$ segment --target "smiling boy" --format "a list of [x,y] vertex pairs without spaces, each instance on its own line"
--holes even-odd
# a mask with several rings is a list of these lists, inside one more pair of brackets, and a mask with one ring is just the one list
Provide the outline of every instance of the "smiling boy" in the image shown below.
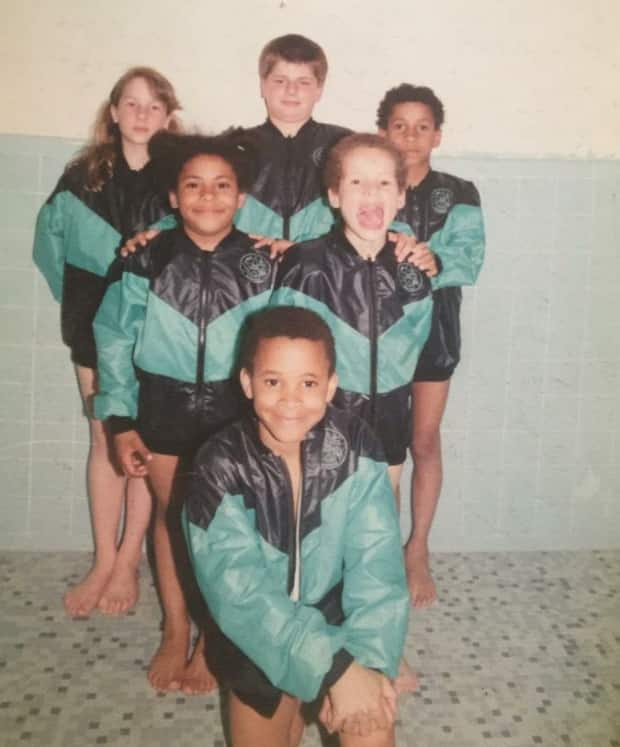
[[392,747],[397,693],[388,678],[396,675],[406,632],[408,602],[394,501],[381,449],[368,427],[356,417],[327,406],[336,388],[334,343],[328,327],[317,315],[305,309],[285,307],[261,312],[252,319],[241,353],[241,382],[255,413],[214,435],[198,453],[185,507],[186,535],[198,583],[223,636],[209,651],[222,682],[231,688],[229,707],[232,747],[263,745],[297,747],[303,731],[299,703],[327,695],[321,715],[330,730],[341,732],[348,746]]

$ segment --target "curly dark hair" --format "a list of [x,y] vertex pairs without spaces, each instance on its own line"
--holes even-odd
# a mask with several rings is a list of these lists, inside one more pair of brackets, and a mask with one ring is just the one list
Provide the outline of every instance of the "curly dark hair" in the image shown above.
[[177,134],[164,131],[155,134],[149,142],[148,149],[153,168],[161,188],[167,191],[176,190],[179,175],[184,165],[193,158],[200,155],[216,155],[229,163],[235,174],[240,191],[245,192],[251,188],[257,175],[258,162],[258,151],[253,139],[241,128],[227,130],[220,134],[210,136],[199,134]]
[[334,373],[336,358],[334,338],[328,325],[319,315],[312,311],[300,307],[288,306],[281,306],[268,308],[253,315],[246,324],[244,329],[239,362],[241,368],[251,373],[259,345],[262,340],[283,337],[291,339],[299,339],[322,342],[329,366],[329,374]]
[[444,107],[441,101],[430,87],[422,86],[418,86],[406,83],[403,83],[398,86],[389,89],[380,103],[377,112],[377,118],[376,123],[379,128],[383,130],[387,129],[389,119],[395,106],[401,103],[422,103],[428,106],[432,113],[435,126],[436,129],[440,129],[444,122]]

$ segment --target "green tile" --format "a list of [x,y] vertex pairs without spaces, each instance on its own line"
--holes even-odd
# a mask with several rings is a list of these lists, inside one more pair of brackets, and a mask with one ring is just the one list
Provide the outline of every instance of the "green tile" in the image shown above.
[[4,269],[0,275],[0,306],[14,306],[31,308],[33,303],[34,295],[34,268],[27,269]]
[[39,165],[40,161],[39,156],[20,154],[13,154],[0,152],[0,192],[8,191],[22,193],[33,193],[38,191],[39,175]]
[[[32,460],[31,466],[32,472],[32,493],[33,507],[37,499],[61,499],[65,501],[70,501],[72,480],[73,464],[71,460]],[[45,513],[51,517],[54,513],[51,500],[48,505],[39,502],[40,510],[45,508]]]
[[24,459],[28,459],[30,454],[31,427],[29,422],[25,421],[16,421],[3,418],[0,422],[0,454],[4,460],[9,460],[2,463],[5,468],[10,470],[11,460]]
[[0,213],[0,226],[8,230],[31,230],[35,223],[37,214],[42,202],[41,197],[36,194],[21,194],[12,192],[8,192],[3,195],[2,206]]
[[0,268],[33,268],[33,263],[32,258],[33,236],[34,226],[25,230],[12,230],[0,229]]
[[11,307],[2,309],[2,322],[0,325],[0,344],[28,344],[31,340],[33,329],[33,313],[32,309]]
[[[42,386],[34,391],[34,423],[43,422],[66,423],[69,427],[73,420],[73,416],[76,400],[79,399],[77,392],[73,387],[52,387]],[[40,376],[39,371],[36,376]]]
[[30,375],[25,383],[12,382],[2,382],[2,395],[3,401],[2,412],[2,416],[8,420],[29,421],[31,412],[30,381]]
[[32,364],[32,348],[28,345],[4,345],[0,347],[0,384],[4,385],[7,382],[22,383],[30,380]]

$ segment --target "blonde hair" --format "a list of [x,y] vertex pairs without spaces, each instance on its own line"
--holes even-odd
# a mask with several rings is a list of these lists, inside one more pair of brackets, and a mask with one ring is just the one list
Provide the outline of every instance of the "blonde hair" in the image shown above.
[[[107,100],[101,105],[96,118],[91,139],[71,162],[70,166],[82,166],[85,170],[85,188],[91,191],[99,191],[114,172],[120,144],[120,135],[117,124],[112,119],[111,106],[118,106],[124,90],[128,83],[137,78],[143,78],[150,89],[153,96],[164,104],[167,114],[171,115],[181,108],[173,87],[169,80],[155,69],[144,66],[137,66],[126,71],[114,85]],[[181,122],[172,115],[168,125],[168,131],[181,132]]]
[[354,133],[339,140],[329,151],[323,175],[324,186],[328,189],[337,190],[342,178],[345,158],[351,153],[358,149],[367,148],[378,150],[383,152],[390,156],[394,163],[395,174],[398,187],[402,192],[407,186],[407,167],[403,156],[393,144],[384,137],[370,133]]

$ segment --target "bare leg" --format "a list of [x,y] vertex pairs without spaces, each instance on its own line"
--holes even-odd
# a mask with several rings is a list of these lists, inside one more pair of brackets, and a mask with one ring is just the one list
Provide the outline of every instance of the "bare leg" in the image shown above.
[[[90,434],[90,448],[87,465],[87,477],[95,550],[94,562],[92,568],[83,580],[64,594],[65,611],[72,617],[87,617],[97,605],[112,573],[116,557],[117,539],[125,486],[125,478],[116,469],[110,460],[109,437],[102,422],[91,418],[89,422]],[[90,411],[92,399],[96,390],[96,375],[93,369],[76,366],[76,373],[80,392],[86,411]]]
[[169,516],[169,510],[178,460],[177,456],[154,454],[152,460],[149,464],[149,478],[155,497],[155,513],[153,533],[154,549],[158,584],[164,615],[162,641],[150,664],[148,678],[152,686],[159,691],[171,691],[180,689],[185,671],[190,640],[190,622],[187,608],[177,571],[171,538]]
[[245,705],[232,691],[229,700],[229,713],[232,747],[294,747],[295,743],[291,740],[296,737],[295,731],[298,727],[297,718],[299,716],[300,704],[298,700],[288,695],[283,694],[277,709],[271,719],[262,716],[249,706]]
[[139,596],[138,575],[139,564],[142,556],[142,547],[152,510],[152,497],[145,479],[133,479],[127,481],[126,493],[125,522],[122,541],[117,553],[112,573],[97,606],[99,610],[106,614],[117,615],[125,613],[136,604]]
[[205,635],[202,631],[197,640],[188,665],[185,670],[182,682],[182,688],[183,692],[190,695],[210,692],[217,688],[217,682],[207,665],[205,657]]
[[395,737],[394,726],[386,730],[378,730],[366,737],[359,736],[351,734],[340,733],[340,743],[341,747],[395,747]]
[[442,382],[414,382],[413,387],[413,432],[412,449],[414,464],[412,480],[412,518],[414,527],[413,532],[405,548],[405,560],[409,587],[413,605],[418,608],[428,606],[436,600],[436,587],[430,574],[429,563],[428,538],[440,493],[442,481],[442,463],[440,429],[441,421],[445,410],[450,384],[449,380]]
[[403,466],[402,462],[400,465],[390,465],[388,468],[388,474],[390,481],[396,500],[397,509],[400,510],[400,482]]

